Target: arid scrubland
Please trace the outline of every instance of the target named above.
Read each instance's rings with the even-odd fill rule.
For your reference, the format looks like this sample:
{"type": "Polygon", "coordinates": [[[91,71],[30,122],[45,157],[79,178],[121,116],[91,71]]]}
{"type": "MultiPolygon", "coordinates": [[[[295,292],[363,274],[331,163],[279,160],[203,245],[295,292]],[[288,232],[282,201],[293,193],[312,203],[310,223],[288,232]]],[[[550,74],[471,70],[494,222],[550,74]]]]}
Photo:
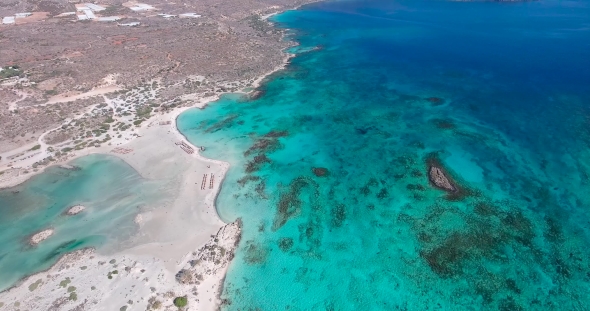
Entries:
{"type": "Polygon", "coordinates": [[[97,16],[116,16],[118,21],[79,20],[80,8],[86,4],[62,0],[22,1],[0,0],[0,16],[17,15],[16,23],[8,25],[0,24],[0,157],[0,173],[15,170],[27,172],[63,159],[72,151],[109,144],[118,139],[117,145],[133,138],[135,129],[152,116],[178,107],[189,106],[202,98],[247,89],[259,77],[282,65],[286,57],[281,51],[293,43],[283,39],[283,32],[264,19],[267,15],[295,7],[310,1],[306,0],[254,1],[187,1],[182,3],[150,2],[151,10],[133,11],[129,2],[109,1],[95,3],[106,9],[95,12],[97,16]],[[181,17],[182,13],[197,13],[200,17],[181,17]],[[17,18],[20,12],[32,13],[29,17],[17,18]]]}

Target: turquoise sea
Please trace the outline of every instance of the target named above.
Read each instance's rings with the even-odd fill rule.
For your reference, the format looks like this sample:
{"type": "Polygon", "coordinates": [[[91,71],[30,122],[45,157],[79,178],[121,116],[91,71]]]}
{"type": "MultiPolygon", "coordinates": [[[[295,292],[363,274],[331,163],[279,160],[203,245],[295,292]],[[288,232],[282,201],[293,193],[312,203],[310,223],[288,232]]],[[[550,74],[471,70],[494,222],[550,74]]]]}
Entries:
{"type": "Polygon", "coordinates": [[[76,166],[74,170],[57,167],[49,167],[45,172],[18,186],[0,191],[0,290],[6,289],[23,277],[48,268],[66,253],[88,247],[94,247],[102,252],[107,253],[131,246],[132,238],[137,229],[134,220],[135,215],[141,210],[154,205],[163,200],[156,190],[159,186],[156,182],[145,180],[131,167],[120,159],[112,156],[92,155],[75,160],[69,164],[76,166]],[[51,227],[56,231],[51,237],[34,247],[29,245],[29,239],[33,234],[51,227]],[[73,205],[82,205],[87,208],[78,215],[70,216],[63,214],[73,205]]]}
{"type": "Polygon", "coordinates": [[[288,68],[269,77],[260,89],[264,94],[256,100],[230,94],[203,110],[188,110],[177,121],[182,132],[195,144],[206,146],[206,157],[225,160],[232,164],[217,201],[218,213],[228,223],[241,216],[244,222],[243,238],[223,286],[223,310],[590,310],[590,26],[590,2],[553,0],[511,3],[404,0],[353,0],[316,3],[274,17],[278,27],[289,29],[288,39],[300,43],[288,68]],[[433,162],[443,166],[463,190],[451,196],[429,184],[426,169],[433,162]]]}

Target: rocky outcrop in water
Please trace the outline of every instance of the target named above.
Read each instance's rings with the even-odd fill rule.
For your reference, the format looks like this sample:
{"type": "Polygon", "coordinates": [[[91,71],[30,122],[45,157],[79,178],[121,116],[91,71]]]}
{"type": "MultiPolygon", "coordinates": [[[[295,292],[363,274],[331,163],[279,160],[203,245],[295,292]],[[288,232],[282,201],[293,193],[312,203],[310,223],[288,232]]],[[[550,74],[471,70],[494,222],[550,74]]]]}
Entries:
{"type": "Polygon", "coordinates": [[[446,191],[453,192],[455,192],[457,189],[449,179],[444,172],[442,168],[432,165],[431,165],[429,169],[429,180],[437,187],[446,191]]]}
{"type": "Polygon", "coordinates": [[[264,91],[260,90],[255,90],[248,94],[248,99],[251,100],[256,100],[263,96],[264,95],[264,91]]]}
{"type": "Polygon", "coordinates": [[[81,205],[77,205],[70,207],[65,214],[69,216],[77,215],[78,214],[85,210],[85,207],[81,205]]]}
{"type": "Polygon", "coordinates": [[[53,235],[54,231],[55,230],[51,228],[39,232],[31,236],[29,240],[29,244],[33,246],[35,246],[37,245],[48,238],[53,235]]]}

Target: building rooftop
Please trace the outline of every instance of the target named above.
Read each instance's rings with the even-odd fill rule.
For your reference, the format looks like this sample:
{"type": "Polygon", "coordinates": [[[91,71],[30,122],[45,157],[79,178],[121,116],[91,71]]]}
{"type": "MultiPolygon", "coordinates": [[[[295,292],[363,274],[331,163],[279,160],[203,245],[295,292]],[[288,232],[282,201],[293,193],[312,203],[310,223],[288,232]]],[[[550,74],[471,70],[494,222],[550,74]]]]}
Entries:
{"type": "Polygon", "coordinates": [[[33,14],[32,13],[26,12],[24,13],[16,13],[15,16],[17,18],[24,18],[29,16],[33,14]]]}
{"type": "Polygon", "coordinates": [[[2,21],[2,24],[14,24],[15,22],[15,17],[13,16],[7,16],[9,17],[4,17],[2,21]]]}
{"type": "Polygon", "coordinates": [[[130,27],[137,26],[141,24],[140,22],[133,22],[129,23],[119,24],[119,26],[125,26],[130,27]]]}
{"type": "Polygon", "coordinates": [[[90,3],[85,3],[86,7],[90,8],[91,10],[96,12],[105,10],[106,8],[99,5],[94,4],[90,3]]]}
{"type": "Polygon", "coordinates": [[[195,13],[182,13],[184,14],[179,14],[179,17],[186,17],[197,18],[202,16],[195,13]]]}
{"type": "Polygon", "coordinates": [[[84,14],[89,18],[87,19],[95,19],[96,17],[92,11],[93,10],[87,9],[85,10],[83,10],[84,14]]]}
{"type": "Polygon", "coordinates": [[[117,16],[110,16],[108,17],[100,17],[96,19],[99,21],[106,22],[110,22],[120,20],[121,18],[117,16]]]}

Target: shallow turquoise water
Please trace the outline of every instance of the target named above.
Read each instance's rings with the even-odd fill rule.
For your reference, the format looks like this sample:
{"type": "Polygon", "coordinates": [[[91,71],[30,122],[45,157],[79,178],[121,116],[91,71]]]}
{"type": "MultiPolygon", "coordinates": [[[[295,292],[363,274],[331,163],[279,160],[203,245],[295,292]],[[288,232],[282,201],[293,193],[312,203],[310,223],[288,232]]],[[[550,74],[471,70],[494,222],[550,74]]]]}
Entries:
{"type": "Polygon", "coordinates": [[[273,74],[261,88],[265,95],[253,101],[234,95],[227,96],[203,110],[190,110],[180,116],[178,126],[194,144],[207,146],[204,156],[229,161],[232,165],[217,201],[218,212],[225,221],[244,218],[244,234],[224,285],[225,310],[587,310],[590,303],[590,198],[588,194],[590,170],[590,3],[582,1],[547,1],[516,3],[421,1],[348,1],[314,4],[275,17],[280,27],[290,28],[291,38],[302,44],[291,51],[299,53],[286,70],[273,74]],[[440,161],[465,191],[452,197],[430,185],[426,173],[430,161],[440,161]]]}
{"type": "Polygon", "coordinates": [[[88,247],[96,247],[103,252],[108,252],[128,246],[137,229],[133,219],[140,209],[148,207],[162,199],[155,195],[156,183],[145,180],[131,167],[116,157],[100,155],[91,155],[76,160],[71,163],[80,169],[70,170],[57,167],[50,167],[43,173],[16,187],[0,191],[0,279],[0,290],[9,287],[22,277],[48,268],[65,253],[88,247]],[[35,247],[29,246],[28,241],[31,235],[48,228],[55,228],[55,234],[35,247]],[[87,209],[75,216],[63,215],[73,205],[83,205],[87,209]]]}

